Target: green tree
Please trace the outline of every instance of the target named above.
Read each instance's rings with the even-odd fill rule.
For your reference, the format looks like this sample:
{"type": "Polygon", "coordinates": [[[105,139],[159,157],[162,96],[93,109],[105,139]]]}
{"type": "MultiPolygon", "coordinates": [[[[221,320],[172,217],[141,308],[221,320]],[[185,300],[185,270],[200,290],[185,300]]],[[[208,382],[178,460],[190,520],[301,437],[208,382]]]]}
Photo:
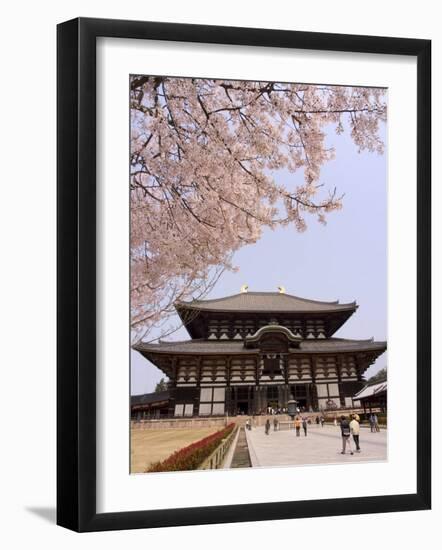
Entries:
{"type": "Polygon", "coordinates": [[[166,382],[165,378],[161,378],[159,382],[156,385],[155,389],[155,393],[157,393],[165,391],[168,389],[167,384],[167,380],[166,382]]]}
{"type": "Polygon", "coordinates": [[[385,382],[387,379],[387,367],[385,367],[380,370],[374,375],[368,379],[367,383],[370,384],[385,382]]]}

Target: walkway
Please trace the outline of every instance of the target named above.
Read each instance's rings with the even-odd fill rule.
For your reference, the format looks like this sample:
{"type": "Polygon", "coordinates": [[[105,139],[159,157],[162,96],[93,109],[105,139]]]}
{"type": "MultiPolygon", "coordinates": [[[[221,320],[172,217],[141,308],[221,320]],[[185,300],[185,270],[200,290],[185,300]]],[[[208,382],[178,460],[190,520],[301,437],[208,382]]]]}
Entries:
{"type": "Polygon", "coordinates": [[[387,430],[382,430],[378,433],[371,433],[368,428],[360,428],[360,453],[341,455],[341,436],[339,427],[326,425],[322,426],[309,425],[307,438],[301,429],[301,437],[296,437],[294,429],[289,430],[273,431],[273,426],[269,435],[265,435],[264,427],[256,427],[246,433],[252,466],[259,466],[264,467],[296,465],[383,461],[387,459],[387,430]]]}

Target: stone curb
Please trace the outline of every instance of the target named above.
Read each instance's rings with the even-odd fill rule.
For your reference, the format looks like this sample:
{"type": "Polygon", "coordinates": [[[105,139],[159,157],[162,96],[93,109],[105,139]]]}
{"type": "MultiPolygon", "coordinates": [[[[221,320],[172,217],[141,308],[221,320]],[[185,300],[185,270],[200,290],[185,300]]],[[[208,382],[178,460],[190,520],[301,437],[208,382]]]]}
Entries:
{"type": "Polygon", "coordinates": [[[248,430],[245,430],[249,454],[252,467],[259,467],[260,465],[256,452],[254,448],[250,437],[248,433],[248,430]]]}

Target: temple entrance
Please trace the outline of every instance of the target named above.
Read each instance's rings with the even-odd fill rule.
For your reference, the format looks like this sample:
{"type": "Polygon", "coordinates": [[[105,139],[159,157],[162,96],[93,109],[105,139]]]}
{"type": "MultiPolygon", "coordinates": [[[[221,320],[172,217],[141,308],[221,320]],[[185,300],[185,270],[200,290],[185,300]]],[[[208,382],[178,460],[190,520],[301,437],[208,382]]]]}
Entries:
{"type": "Polygon", "coordinates": [[[268,386],[266,390],[267,398],[267,407],[268,411],[274,409],[272,410],[277,411],[280,407],[279,395],[278,386],[268,386]]]}
{"type": "Polygon", "coordinates": [[[231,414],[236,415],[253,415],[253,388],[249,386],[237,386],[231,388],[232,391],[231,396],[231,407],[230,405],[231,414]]]}
{"type": "Polygon", "coordinates": [[[297,401],[297,405],[300,409],[301,411],[306,410],[308,406],[307,401],[306,399],[300,399],[298,400],[297,401]]]}
{"type": "Polygon", "coordinates": [[[237,404],[237,414],[240,415],[248,415],[249,413],[249,409],[248,402],[246,401],[238,401],[237,404]]]}
{"type": "Polygon", "coordinates": [[[297,406],[299,407],[301,411],[308,411],[314,407],[314,394],[312,384],[307,383],[303,384],[296,384],[290,386],[290,393],[297,402],[297,406]]]}

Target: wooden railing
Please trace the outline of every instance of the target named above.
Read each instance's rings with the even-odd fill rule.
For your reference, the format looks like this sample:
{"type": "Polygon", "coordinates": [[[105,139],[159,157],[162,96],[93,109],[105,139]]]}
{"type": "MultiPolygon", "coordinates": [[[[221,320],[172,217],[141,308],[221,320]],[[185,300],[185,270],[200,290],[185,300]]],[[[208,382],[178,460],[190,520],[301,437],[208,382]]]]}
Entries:
{"type": "Polygon", "coordinates": [[[211,417],[207,418],[201,417],[178,418],[174,417],[175,418],[147,419],[142,419],[137,421],[131,420],[131,429],[152,429],[183,428],[190,429],[202,427],[204,428],[209,427],[218,427],[220,429],[228,424],[228,420],[227,417],[211,417]]]}
{"type": "Polygon", "coordinates": [[[211,469],[218,469],[222,467],[229,449],[236,435],[239,428],[237,425],[228,436],[221,441],[217,448],[213,451],[211,455],[205,459],[198,469],[202,470],[211,469]]]}

